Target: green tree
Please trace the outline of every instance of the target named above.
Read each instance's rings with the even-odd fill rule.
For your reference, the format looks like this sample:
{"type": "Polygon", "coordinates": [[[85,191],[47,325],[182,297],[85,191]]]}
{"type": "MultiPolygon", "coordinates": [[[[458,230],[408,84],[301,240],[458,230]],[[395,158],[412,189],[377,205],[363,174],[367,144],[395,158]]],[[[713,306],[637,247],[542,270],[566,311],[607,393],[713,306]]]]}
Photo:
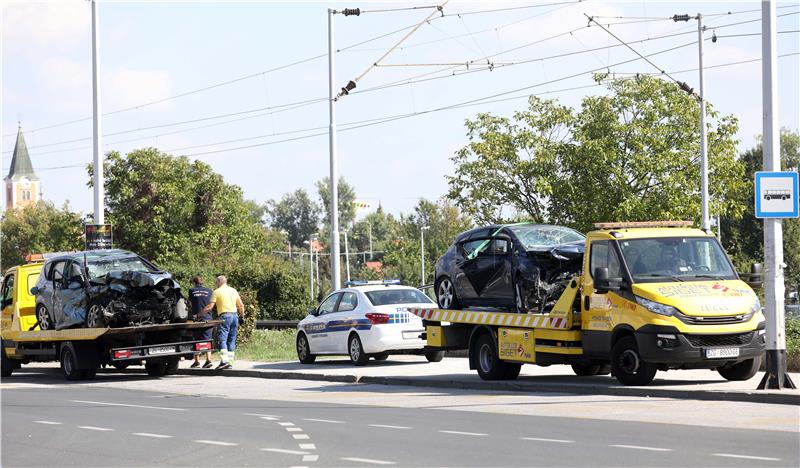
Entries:
{"type": "Polygon", "coordinates": [[[4,214],[0,231],[0,257],[2,264],[0,272],[11,266],[23,264],[26,254],[62,251],[82,250],[84,246],[83,231],[83,221],[80,214],[71,211],[66,202],[61,209],[55,207],[51,202],[41,201],[33,205],[14,210],[10,209],[4,214]]]}
{"type": "Polygon", "coordinates": [[[312,201],[305,189],[299,189],[292,193],[286,194],[278,201],[269,201],[268,210],[271,228],[286,231],[289,241],[292,245],[302,246],[304,241],[308,240],[313,233],[317,232],[319,223],[319,206],[312,201]]]}
{"type": "MultiPolygon", "coordinates": [[[[699,132],[699,106],[696,100],[671,83],[655,78],[642,76],[635,79],[609,81],[609,95],[583,98],[580,110],[574,111],[555,102],[530,97],[528,109],[515,113],[512,119],[484,114],[466,124],[470,143],[454,155],[455,173],[448,178],[450,189],[447,196],[480,222],[485,223],[523,217],[534,221],[564,224],[586,232],[594,222],[615,220],[700,219],[699,132]]],[[[738,198],[728,196],[741,190],[743,168],[735,153],[736,118],[721,115],[708,106],[708,123],[711,211],[738,217],[745,207],[738,198]]]]}
{"type": "Polygon", "coordinates": [[[380,204],[375,211],[367,215],[362,219],[356,222],[351,231],[351,244],[356,251],[370,251],[370,237],[371,239],[373,252],[378,251],[385,251],[387,242],[396,238],[397,221],[393,215],[384,211],[380,204]]]}
{"type": "MultiPolygon", "coordinates": [[[[356,208],[354,204],[356,196],[354,188],[341,176],[337,185],[338,195],[339,225],[341,229],[351,225],[356,215],[356,208]]],[[[323,207],[323,223],[327,232],[330,232],[330,203],[331,198],[330,193],[330,180],[328,176],[316,183],[317,191],[323,207]]]]}

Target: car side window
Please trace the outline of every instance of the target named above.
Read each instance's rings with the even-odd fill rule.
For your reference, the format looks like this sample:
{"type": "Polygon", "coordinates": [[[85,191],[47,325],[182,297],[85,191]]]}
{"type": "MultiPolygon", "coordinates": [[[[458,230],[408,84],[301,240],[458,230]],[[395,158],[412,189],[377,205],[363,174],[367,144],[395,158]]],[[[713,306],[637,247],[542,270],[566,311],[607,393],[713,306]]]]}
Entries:
{"type": "Polygon", "coordinates": [[[68,267],[68,273],[66,276],[67,282],[72,281],[76,277],[82,277],[81,268],[77,262],[71,262],[68,267]]]}
{"type": "Polygon", "coordinates": [[[489,251],[495,255],[505,255],[511,251],[511,242],[507,239],[493,239],[489,251]]]}
{"type": "Polygon", "coordinates": [[[319,307],[318,312],[319,310],[319,315],[322,315],[333,312],[337,302],[341,294],[342,293],[333,293],[325,299],[319,307]]]}
{"type": "Polygon", "coordinates": [[[12,273],[5,277],[3,281],[2,288],[2,299],[3,308],[12,303],[12,299],[14,282],[14,274],[12,273]]]}
{"type": "Polygon", "coordinates": [[[489,247],[490,243],[487,239],[479,239],[464,243],[462,246],[464,253],[467,258],[474,258],[478,255],[484,251],[489,247]]]}
{"type": "Polygon", "coordinates": [[[342,294],[342,298],[337,307],[337,312],[342,312],[351,311],[355,309],[357,305],[357,298],[355,293],[350,292],[346,292],[342,294]]]}
{"type": "Polygon", "coordinates": [[[51,262],[44,265],[43,271],[44,277],[48,280],[52,280],[53,264],[55,263],[51,262]]]}
{"type": "Polygon", "coordinates": [[[609,278],[618,278],[622,277],[622,273],[619,258],[614,248],[606,241],[596,241],[591,244],[590,273],[593,277],[596,268],[608,267],[608,274],[609,278]]]}
{"type": "Polygon", "coordinates": [[[64,273],[64,269],[67,261],[59,261],[54,264],[52,268],[52,273],[50,278],[57,284],[59,284],[63,282],[64,273]]]}

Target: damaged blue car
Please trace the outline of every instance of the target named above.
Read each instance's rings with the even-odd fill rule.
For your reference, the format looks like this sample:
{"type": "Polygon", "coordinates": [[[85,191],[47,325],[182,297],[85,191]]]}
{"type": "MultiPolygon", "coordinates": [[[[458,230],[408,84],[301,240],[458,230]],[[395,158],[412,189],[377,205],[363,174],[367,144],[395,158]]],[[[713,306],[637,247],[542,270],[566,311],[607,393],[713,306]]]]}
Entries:
{"type": "Polygon", "coordinates": [[[132,252],[118,249],[109,249],[61,254],[48,259],[43,266],[39,279],[31,292],[36,296],[36,318],[41,329],[63,329],[77,327],[97,328],[170,323],[184,321],[187,316],[186,302],[179,284],[172,279],[172,275],[161,270],[153,264],[132,252]]]}

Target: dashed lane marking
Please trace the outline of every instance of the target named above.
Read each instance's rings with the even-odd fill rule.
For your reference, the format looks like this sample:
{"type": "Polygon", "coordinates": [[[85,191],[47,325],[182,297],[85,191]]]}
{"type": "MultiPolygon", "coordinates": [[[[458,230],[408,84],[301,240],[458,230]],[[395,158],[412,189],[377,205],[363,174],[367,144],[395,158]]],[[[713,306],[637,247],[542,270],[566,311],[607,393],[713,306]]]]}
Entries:
{"type": "Polygon", "coordinates": [[[143,405],[126,404],[109,402],[88,401],[82,400],[70,400],[70,402],[97,405],[127,407],[149,409],[161,410],[172,411],[187,411],[187,408],[181,408],[163,407],[143,405]]]}
{"type": "Polygon", "coordinates": [[[272,415],[268,414],[254,413],[242,413],[242,415],[251,416],[265,417],[276,418],[280,418],[280,416],[272,415]]]}
{"type": "Polygon", "coordinates": [[[294,423],[288,422],[280,422],[279,425],[286,427],[290,426],[294,426],[294,423]]]}
{"type": "Polygon", "coordinates": [[[302,459],[302,461],[318,461],[319,457],[319,455],[304,455],[302,459]]]}
{"type": "Polygon", "coordinates": [[[91,426],[76,426],[81,429],[82,429],[98,431],[114,431],[114,429],[101,427],[91,426]]]}
{"type": "Polygon", "coordinates": [[[370,424],[369,427],[381,428],[394,429],[403,430],[412,429],[411,427],[403,426],[388,425],[378,424],[370,424]]]}
{"type": "Polygon", "coordinates": [[[664,452],[672,451],[673,450],[668,448],[648,447],[644,446],[624,445],[608,445],[611,447],[631,449],[651,451],[664,452]]]}
{"type": "Polygon", "coordinates": [[[239,443],[226,442],[210,440],[194,440],[194,442],[199,443],[212,445],[223,446],[237,446],[238,444],[239,443]]]}
{"type": "Polygon", "coordinates": [[[144,437],[157,438],[171,438],[174,436],[162,434],[148,433],[137,432],[139,433],[133,433],[132,435],[144,437]]]}
{"type": "Polygon", "coordinates": [[[340,460],[355,462],[371,464],[380,465],[393,465],[397,463],[390,461],[361,458],[349,457],[344,457],[340,460]]]}
{"type": "Polygon", "coordinates": [[[278,419],[279,418],[268,416],[260,416],[260,419],[271,421],[277,421],[278,419]]]}
{"type": "Polygon", "coordinates": [[[765,457],[745,455],[734,454],[718,453],[714,453],[713,456],[722,457],[735,458],[752,460],[769,461],[782,461],[779,458],[765,457]]]}
{"type": "Polygon", "coordinates": [[[302,428],[298,427],[285,427],[286,431],[291,432],[303,432],[302,428]]]}
{"type": "Polygon", "coordinates": [[[344,421],[331,420],[321,419],[305,418],[307,419],[303,419],[304,421],[319,422],[323,423],[340,424],[344,424],[344,421]]]}
{"type": "Polygon", "coordinates": [[[59,425],[63,424],[61,422],[49,421],[41,420],[37,420],[39,421],[32,421],[35,423],[49,425],[59,425]]]}
{"type": "Polygon", "coordinates": [[[551,439],[545,438],[523,437],[520,439],[525,440],[542,442],[563,443],[575,443],[575,441],[571,440],[551,439]]]}
{"type": "Polygon", "coordinates": [[[293,438],[297,440],[308,440],[309,438],[310,437],[306,434],[292,434],[293,438]]]}
{"type": "Polygon", "coordinates": [[[260,450],[264,451],[294,455],[307,455],[308,453],[309,452],[302,451],[285,449],[273,448],[263,448],[260,450]]]}
{"type": "Polygon", "coordinates": [[[488,434],[484,433],[477,433],[467,432],[457,431],[441,430],[437,432],[457,435],[478,436],[488,436],[488,434]]]}
{"type": "Polygon", "coordinates": [[[307,450],[316,450],[316,448],[315,444],[311,443],[300,443],[299,446],[300,449],[307,450]]]}

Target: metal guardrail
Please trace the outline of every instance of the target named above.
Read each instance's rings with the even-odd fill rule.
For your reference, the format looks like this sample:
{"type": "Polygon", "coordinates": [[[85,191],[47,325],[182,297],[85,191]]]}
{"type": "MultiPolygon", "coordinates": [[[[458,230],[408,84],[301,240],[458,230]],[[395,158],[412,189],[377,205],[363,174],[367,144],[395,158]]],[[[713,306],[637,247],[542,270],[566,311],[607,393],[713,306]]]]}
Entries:
{"type": "Polygon", "coordinates": [[[292,329],[296,328],[299,321],[293,320],[256,320],[256,329],[292,329]]]}

